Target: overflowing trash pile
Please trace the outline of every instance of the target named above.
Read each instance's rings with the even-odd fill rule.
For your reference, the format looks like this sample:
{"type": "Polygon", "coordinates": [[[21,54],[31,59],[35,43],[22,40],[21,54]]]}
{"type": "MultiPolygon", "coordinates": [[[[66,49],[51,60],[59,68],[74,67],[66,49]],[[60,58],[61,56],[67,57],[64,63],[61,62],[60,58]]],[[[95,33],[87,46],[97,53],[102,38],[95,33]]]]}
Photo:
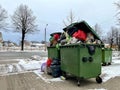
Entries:
{"type": "Polygon", "coordinates": [[[102,42],[98,36],[97,35],[95,31],[93,30],[91,31],[88,29],[92,27],[87,26],[87,22],[86,24],[83,20],[83,22],[75,23],[72,24],[63,29],[63,32],[59,32],[53,33],[49,36],[51,36],[49,40],[50,40],[50,46],[55,46],[69,44],[79,43],[94,44],[101,44],[102,42]]]}
{"type": "Polygon", "coordinates": [[[61,69],[60,52],[60,46],[79,44],[90,44],[92,45],[88,46],[88,50],[90,55],[94,54],[95,53],[95,49],[94,45],[97,44],[102,45],[103,43],[100,39],[98,35],[96,33],[85,21],[83,21],[79,22],[73,23],[63,29],[63,32],[55,32],[51,34],[50,35],[50,40],[49,38],[50,44],[50,46],[48,46],[48,53],[47,68],[47,73],[52,75],[54,77],[60,77],[58,76],[62,75],[61,69]],[[59,55],[55,56],[53,55],[56,55],[56,53],[59,55]],[[56,47],[56,51],[55,49],[56,47]]]}

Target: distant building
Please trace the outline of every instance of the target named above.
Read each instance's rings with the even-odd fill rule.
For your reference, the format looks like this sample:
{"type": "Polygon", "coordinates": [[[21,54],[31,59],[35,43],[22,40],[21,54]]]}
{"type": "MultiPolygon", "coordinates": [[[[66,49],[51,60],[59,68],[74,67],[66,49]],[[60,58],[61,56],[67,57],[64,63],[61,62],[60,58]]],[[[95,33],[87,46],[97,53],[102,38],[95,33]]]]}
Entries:
{"type": "Polygon", "coordinates": [[[3,46],[8,47],[12,47],[17,46],[17,44],[13,42],[9,41],[3,41],[3,46]]]}
{"type": "Polygon", "coordinates": [[[24,46],[27,47],[31,46],[31,42],[26,40],[24,40],[24,46]]]}

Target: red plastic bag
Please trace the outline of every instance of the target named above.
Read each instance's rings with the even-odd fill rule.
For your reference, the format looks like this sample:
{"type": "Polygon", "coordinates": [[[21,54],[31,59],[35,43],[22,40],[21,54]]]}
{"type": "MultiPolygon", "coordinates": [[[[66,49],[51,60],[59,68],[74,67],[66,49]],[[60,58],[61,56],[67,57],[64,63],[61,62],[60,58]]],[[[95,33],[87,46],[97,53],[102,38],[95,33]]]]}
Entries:
{"type": "Polygon", "coordinates": [[[52,59],[48,58],[47,63],[46,61],[47,67],[51,67],[50,66],[52,62],[52,59]]]}
{"type": "Polygon", "coordinates": [[[58,34],[54,34],[54,36],[53,36],[56,41],[60,38],[60,35],[58,34]]]}
{"type": "Polygon", "coordinates": [[[73,34],[73,38],[74,37],[80,40],[85,41],[87,37],[87,35],[83,30],[79,30],[73,34]]]}

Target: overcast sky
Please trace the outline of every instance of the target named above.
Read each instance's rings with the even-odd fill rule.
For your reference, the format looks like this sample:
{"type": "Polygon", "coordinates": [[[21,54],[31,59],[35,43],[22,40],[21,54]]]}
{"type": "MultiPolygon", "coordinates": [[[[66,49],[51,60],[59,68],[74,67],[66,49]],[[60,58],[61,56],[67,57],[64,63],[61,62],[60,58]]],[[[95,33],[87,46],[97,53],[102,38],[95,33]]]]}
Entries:
{"type": "MultiPolygon", "coordinates": [[[[9,16],[13,15],[13,14],[16,9],[20,4],[24,4],[28,5],[29,8],[32,9],[34,15],[37,17],[36,22],[38,25],[38,29],[41,31],[36,34],[32,35],[27,35],[26,39],[29,40],[35,40],[39,41],[44,40],[44,29],[46,25],[47,24],[48,24],[47,29],[47,41],[50,33],[57,31],[62,31],[63,26],[64,27],[63,23],[63,19],[64,21],[68,15],[69,16],[70,11],[72,10],[74,14],[75,15],[77,20],[85,20],[90,26],[94,26],[97,22],[99,24],[103,31],[104,32],[106,32],[111,29],[110,28],[111,26],[115,26],[116,22],[116,18],[115,15],[117,11],[116,6],[113,4],[119,0],[0,0],[0,2],[1,6],[7,10],[9,16]]],[[[3,33],[3,39],[6,40],[17,41],[21,40],[21,35],[19,34],[7,33],[3,33]]]]}

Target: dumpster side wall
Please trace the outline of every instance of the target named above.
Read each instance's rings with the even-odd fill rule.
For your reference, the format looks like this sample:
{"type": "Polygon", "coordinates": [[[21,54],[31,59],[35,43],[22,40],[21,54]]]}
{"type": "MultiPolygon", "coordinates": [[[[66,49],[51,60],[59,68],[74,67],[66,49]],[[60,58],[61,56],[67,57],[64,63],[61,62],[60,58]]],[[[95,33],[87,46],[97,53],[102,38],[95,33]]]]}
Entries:
{"type": "Polygon", "coordinates": [[[76,76],[79,76],[79,61],[78,58],[79,60],[78,54],[79,56],[79,49],[77,47],[71,46],[66,47],[68,46],[66,46],[61,48],[60,47],[61,59],[61,70],[69,73],[76,76]]]}
{"type": "Polygon", "coordinates": [[[81,53],[80,57],[81,55],[80,60],[80,67],[81,71],[79,76],[85,78],[92,78],[100,75],[101,73],[101,65],[102,55],[102,51],[100,47],[96,46],[94,47],[96,47],[95,52],[95,54],[94,55],[90,55],[87,48],[85,47],[80,49],[80,55],[81,53]],[[87,61],[85,62],[82,61],[83,57],[86,57],[87,59],[87,61]],[[91,59],[92,57],[93,61],[89,61],[89,59],[91,59]]]}
{"type": "Polygon", "coordinates": [[[59,50],[55,47],[47,47],[48,51],[48,58],[52,58],[50,59],[55,58],[60,59],[60,50],[59,50]]]}
{"type": "Polygon", "coordinates": [[[99,76],[101,73],[101,65],[102,55],[102,51],[101,47],[97,46],[96,45],[95,53],[94,55],[90,55],[88,51],[88,48],[86,46],[80,45],[74,45],[72,46],[63,46],[60,48],[61,58],[61,67],[62,71],[64,71],[73,75],[79,78],[93,78],[99,76]],[[87,61],[83,62],[83,57],[87,58],[87,61]],[[89,61],[89,57],[91,58],[92,56],[93,61],[89,61]]]}
{"type": "Polygon", "coordinates": [[[102,49],[102,63],[106,63],[107,64],[112,62],[112,50],[110,49],[106,49],[106,47],[103,51],[102,49]]]}

